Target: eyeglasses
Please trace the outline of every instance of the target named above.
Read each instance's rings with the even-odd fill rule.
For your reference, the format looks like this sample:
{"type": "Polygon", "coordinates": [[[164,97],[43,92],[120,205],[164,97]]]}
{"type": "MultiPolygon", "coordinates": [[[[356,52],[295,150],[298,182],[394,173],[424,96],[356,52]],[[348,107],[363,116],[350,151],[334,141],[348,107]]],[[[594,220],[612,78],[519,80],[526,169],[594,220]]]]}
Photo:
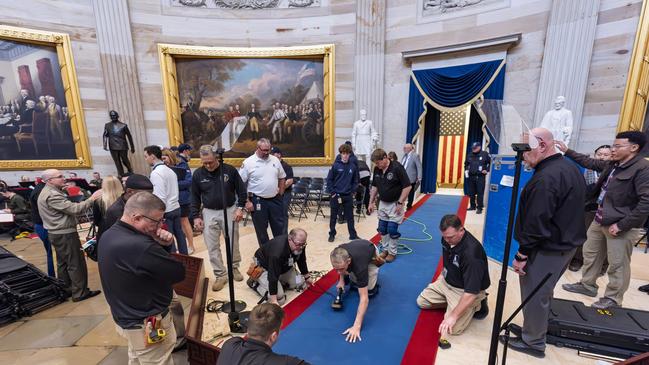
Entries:
{"type": "Polygon", "coordinates": [[[305,247],[307,245],[307,241],[306,240],[302,242],[299,242],[291,238],[291,241],[296,245],[294,246],[301,247],[305,247]]]}
{"type": "Polygon", "coordinates": [[[610,149],[617,149],[615,150],[627,147],[631,145],[632,144],[615,144],[611,146],[610,145],[610,149]]]}
{"type": "Polygon", "coordinates": [[[266,149],[258,148],[259,150],[260,151],[265,153],[269,153],[270,151],[270,149],[266,149]]]}
{"type": "Polygon", "coordinates": [[[164,223],[165,221],[164,217],[159,220],[156,220],[147,216],[143,214],[141,214],[141,216],[155,223],[157,224],[155,225],[160,225],[164,223]]]}

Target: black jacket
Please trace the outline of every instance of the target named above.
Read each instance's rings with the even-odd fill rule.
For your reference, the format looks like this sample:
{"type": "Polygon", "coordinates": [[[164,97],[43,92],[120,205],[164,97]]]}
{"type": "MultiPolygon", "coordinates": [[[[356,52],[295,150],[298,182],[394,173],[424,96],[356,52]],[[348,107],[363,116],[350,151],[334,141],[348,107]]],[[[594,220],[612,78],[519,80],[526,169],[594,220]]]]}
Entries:
{"type": "Polygon", "coordinates": [[[266,343],[256,340],[250,338],[246,339],[239,337],[233,337],[226,341],[221,348],[217,362],[217,365],[311,365],[305,361],[298,358],[286,355],[275,354],[272,350],[266,343]]]}
{"type": "Polygon", "coordinates": [[[602,203],[603,208],[602,225],[610,225],[616,223],[622,231],[643,227],[649,213],[649,162],[640,154],[623,165],[619,165],[617,161],[609,161],[597,160],[568,149],[565,154],[583,167],[600,172],[599,178],[590,198],[597,198],[604,183],[608,178],[611,172],[615,168],[614,174],[610,181],[602,203]]]}
{"type": "Polygon", "coordinates": [[[464,170],[469,172],[469,175],[480,176],[484,176],[481,171],[489,171],[491,160],[489,154],[485,151],[481,150],[478,154],[471,152],[467,153],[466,158],[464,164],[464,170]]]}
{"type": "Polygon", "coordinates": [[[29,200],[30,201],[32,221],[34,224],[43,225],[42,217],[41,219],[38,208],[38,198],[41,192],[46,185],[45,183],[41,183],[36,185],[33,191],[31,192],[29,200]]]}
{"type": "Polygon", "coordinates": [[[220,169],[223,169],[223,176],[225,183],[225,207],[231,207],[236,201],[238,206],[244,208],[247,198],[246,187],[241,178],[236,168],[227,164],[222,164],[213,172],[208,171],[205,167],[201,167],[195,170],[192,177],[191,196],[191,217],[196,218],[201,216],[201,207],[216,210],[223,209],[220,173],[220,169]]]}
{"type": "Polygon", "coordinates": [[[586,187],[584,179],[575,165],[560,154],[556,154],[541,161],[536,167],[533,175],[521,192],[514,234],[520,245],[519,251],[526,256],[535,250],[560,251],[568,251],[583,244],[586,239],[586,230],[584,224],[584,211],[583,207],[586,187]]]}
{"type": "Polygon", "coordinates": [[[299,256],[293,254],[289,246],[288,239],[288,235],[280,235],[263,244],[255,253],[255,257],[260,265],[268,272],[269,294],[276,295],[277,291],[279,276],[287,272],[297,263],[300,273],[304,275],[308,274],[308,270],[306,260],[306,247],[299,256]]]}
{"type": "Polygon", "coordinates": [[[141,325],[146,317],[159,314],[168,308],[171,302],[173,289],[172,285],[183,280],[185,275],[184,266],[167,253],[164,248],[149,236],[141,233],[128,224],[119,221],[103,234],[101,243],[98,247],[98,265],[102,286],[114,320],[120,327],[125,328],[141,325]]]}
{"type": "Polygon", "coordinates": [[[124,123],[118,121],[116,122],[111,121],[105,124],[105,127],[103,137],[103,143],[104,149],[108,148],[110,150],[129,150],[129,143],[131,152],[134,152],[134,146],[131,134],[128,126],[124,123]]]}

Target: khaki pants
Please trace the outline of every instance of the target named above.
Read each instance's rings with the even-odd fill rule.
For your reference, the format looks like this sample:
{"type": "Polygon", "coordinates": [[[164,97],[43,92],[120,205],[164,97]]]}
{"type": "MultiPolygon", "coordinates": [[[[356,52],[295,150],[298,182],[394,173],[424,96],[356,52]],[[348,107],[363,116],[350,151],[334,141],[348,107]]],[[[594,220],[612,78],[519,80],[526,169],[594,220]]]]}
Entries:
{"type": "MultiPolygon", "coordinates": [[[[442,275],[436,281],[428,285],[421,293],[417,299],[418,306],[423,309],[439,308],[441,305],[446,304],[446,309],[445,318],[447,318],[459,303],[461,298],[464,293],[463,289],[457,288],[450,285],[446,282],[442,275]]],[[[460,335],[469,325],[475,312],[479,311],[481,307],[481,301],[486,298],[486,291],[481,291],[477,296],[472,306],[468,308],[456,322],[452,329],[451,335],[460,335]]]]}
{"type": "Polygon", "coordinates": [[[622,303],[623,297],[629,286],[631,273],[630,262],[633,246],[638,237],[635,231],[620,232],[617,236],[612,236],[608,231],[609,226],[603,226],[593,220],[587,232],[587,240],[583,247],[584,263],[582,269],[582,276],[581,283],[588,289],[597,291],[598,287],[596,283],[599,273],[606,258],[608,258],[609,266],[607,271],[609,281],[604,296],[613,300],[620,306],[622,303]]]}
{"type": "Polygon", "coordinates": [[[145,329],[124,329],[116,325],[117,333],[128,341],[128,347],[129,365],[173,365],[172,353],[176,340],[176,332],[174,328],[171,312],[161,319],[159,315],[160,327],[166,331],[166,337],[160,342],[155,344],[148,344],[145,339],[145,329]]]}
{"type": "MultiPolygon", "coordinates": [[[[227,274],[227,270],[223,262],[220,243],[220,237],[224,230],[223,211],[204,208],[203,210],[204,232],[203,230],[204,241],[208,249],[209,257],[212,268],[216,278],[225,277],[227,274]]],[[[228,225],[232,246],[233,264],[233,268],[238,268],[241,260],[239,245],[238,223],[233,221],[234,213],[237,208],[233,205],[227,209],[228,221],[228,225]]]]}
{"type": "MultiPolygon", "coordinates": [[[[277,300],[281,305],[285,300],[285,295],[283,285],[285,285],[288,289],[292,289],[296,288],[297,284],[297,273],[294,266],[293,268],[279,276],[278,280],[277,289],[277,300]]],[[[257,280],[259,286],[255,289],[262,297],[269,289],[268,272],[266,269],[257,280]]]]}

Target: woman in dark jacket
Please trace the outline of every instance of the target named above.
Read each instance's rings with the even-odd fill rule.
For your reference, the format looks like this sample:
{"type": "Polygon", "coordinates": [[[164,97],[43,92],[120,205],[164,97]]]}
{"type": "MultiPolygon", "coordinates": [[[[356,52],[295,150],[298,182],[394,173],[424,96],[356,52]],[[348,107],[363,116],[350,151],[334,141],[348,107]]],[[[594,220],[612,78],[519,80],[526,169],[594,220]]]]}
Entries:
{"type": "Polygon", "coordinates": [[[188,253],[191,254],[194,252],[193,235],[193,231],[189,221],[191,197],[190,190],[192,182],[192,174],[188,164],[183,158],[179,158],[174,151],[168,149],[162,150],[162,159],[165,164],[166,165],[176,172],[178,180],[179,195],[178,199],[181,211],[181,222],[182,228],[187,240],[188,246],[188,253]]]}

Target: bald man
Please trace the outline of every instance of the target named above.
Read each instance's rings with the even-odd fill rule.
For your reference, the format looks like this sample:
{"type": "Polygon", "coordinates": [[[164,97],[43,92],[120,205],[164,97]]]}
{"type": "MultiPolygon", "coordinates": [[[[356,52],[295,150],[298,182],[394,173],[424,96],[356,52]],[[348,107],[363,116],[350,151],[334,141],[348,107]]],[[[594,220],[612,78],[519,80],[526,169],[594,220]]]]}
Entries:
{"type": "Polygon", "coordinates": [[[85,258],[81,250],[81,244],[77,230],[77,215],[85,211],[92,206],[93,201],[101,197],[101,190],[96,191],[90,198],[80,203],[76,203],[69,200],[62,190],[67,180],[59,170],[50,169],[43,172],[42,179],[46,185],[38,197],[38,210],[43,222],[43,226],[47,230],[49,240],[55,249],[57,258],[57,277],[63,281],[69,289],[74,302],[85,300],[99,294],[100,290],[90,290],[87,286],[88,282],[85,258]]]}
{"type": "Polygon", "coordinates": [[[522,191],[519,200],[519,208],[515,228],[515,237],[520,245],[513,262],[514,271],[520,276],[521,300],[525,300],[549,272],[551,276],[523,309],[523,327],[512,325],[511,330],[516,336],[508,343],[511,349],[541,358],[544,354],[550,305],[555,285],[565,270],[577,247],[581,246],[586,240],[586,232],[583,224],[584,214],[583,204],[586,188],[583,177],[575,165],[556,151],[552,133],[544,128],[537,128],[530,131],[529,135],[531,151],[523,153],[524,163],[535,170],[533,175],[522,191]]]}

